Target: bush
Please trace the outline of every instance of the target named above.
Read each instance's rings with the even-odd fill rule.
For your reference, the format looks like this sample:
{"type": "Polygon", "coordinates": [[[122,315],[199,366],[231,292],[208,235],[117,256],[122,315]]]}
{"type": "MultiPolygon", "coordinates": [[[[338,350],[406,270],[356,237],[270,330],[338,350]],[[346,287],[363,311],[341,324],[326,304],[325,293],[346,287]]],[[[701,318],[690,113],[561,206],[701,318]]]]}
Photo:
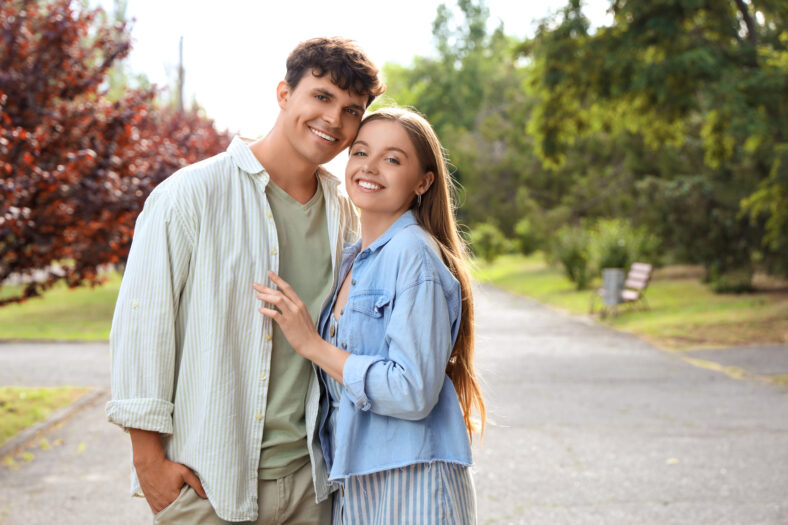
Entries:
{"type": "Polygon", "coordinates": [[[753,272],[751,268],[741,268],[739,269],[726,271],[724,273],[712,270],[708,276],[709,286],[716,293],[749,293],[754,291],[754,287],[752,283],[753,272]]]}
{"type": "Polygon", "coordinates": [[[588,288],[591,278],[590,264],[591,260],[589,248],[590,244],[590,237],[587,231],[579,226],[564,226],[557,232],[551,247],[551,256],[561,264],[568,279],[576,285],[577,290],[588,288]]]}
{"type": "Polygon", "coordinates": [[[594,226],[590,235],[591,246],[590,250],[595,266],[600,270],[604,268],[621,268],[626,270],[633,262],[646,259],[653,259],[657,249],[658,241],[656,237],[648,232],[643,228],[633,228],[629,222],[621,219],[604,219],[598,221],[594,226]]]}
{"type": "Polygon", "coordinates": [[[539,239],[536,230],[530,220],[526,218],[519,220],[515,226],[515,241],[517,250],[524,255],[529,255],[536,251],[539,246],[539,239]]]}
{"type": "Polygon", "coordinates": [[[507,250],[508,244],[507,240],[501,231],[493,223],[481,223],[473,227],[470,233],[470,241],[471,247],[475,255],[481,257],[487,262],[493,262],[496,258],[507,250]]]}

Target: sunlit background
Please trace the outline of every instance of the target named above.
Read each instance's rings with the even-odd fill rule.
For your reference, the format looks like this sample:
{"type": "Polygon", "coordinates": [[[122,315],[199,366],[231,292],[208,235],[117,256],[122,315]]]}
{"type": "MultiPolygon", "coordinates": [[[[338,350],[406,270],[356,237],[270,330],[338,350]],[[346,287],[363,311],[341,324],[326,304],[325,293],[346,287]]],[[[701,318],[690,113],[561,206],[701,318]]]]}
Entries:
{"type": "MultiPolygon", "coordinates": [[[[273,124],[278,111],[275,101],[275,86],[285,75],[285,60],[292,49],[301,41],[318,36],[342,36],[356,40],[378,66],[390,62],[408,65],[415,56],[429,56],[435,54],[431,27],[441,0],[404,0],[397,2],[372,2],[357,0],[337,2],[303,1],[283,2],[232,0],[221,3],[204,0],[127,0],[126,17],[135,20],[132,32],[133,49],[127,63],[133,73],[143,74],[152,82],[160,86],[174,86],[179,58],[179,39],[183,37],[183,62],[185,70],[184,99],[187,104],[195,100],[220,127],[251,138],[265,134],[273,124]]],[[[489,25],[491,29],[503,23],[506,34],[522,38],[532,36],[539,21],[565,5],[563,0],[526,1],[492,0],[488,2],[490,14],[489,25]]],[[[608,2],[604,0],[587,0],[585,11],[593,26],[609,24],[608,2]]],[[[344,172],[345,156],[340,154],[328,167],[340,177],[344,172]]],[[[111,13],[119,2],[104,0],[97,3],[111,13]]]]}

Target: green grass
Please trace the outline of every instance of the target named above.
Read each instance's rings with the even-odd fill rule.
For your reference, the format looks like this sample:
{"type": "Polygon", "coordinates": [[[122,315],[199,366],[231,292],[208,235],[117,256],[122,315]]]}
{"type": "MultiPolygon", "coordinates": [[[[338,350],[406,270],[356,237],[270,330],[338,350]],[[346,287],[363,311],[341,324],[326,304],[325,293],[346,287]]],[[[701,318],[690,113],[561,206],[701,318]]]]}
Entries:
{"type": "MultiPolygon", "coordinates": [[[[647,311],[638,311],[623,307],[617,317],[607,317],[602,321],[618,329],[636,334],[665,348],[684,349],[750,344],[788,343],[788,293],[715,294],[696,278],[681,278],[663,277],[659,274],[670,275],[670,271],[657,271],[646,293],[646,297],[651,308],[647,311]]],[[[477,280],[489,283],[514,293],[534,298],[546,304],[577,314],[588,314],[592,292],[600,283],[594,282],[589,290],[577,291],[559,269],[547,265],[540,254],[527,257],[515,255],[502,256],[492,264],[478,262],[473,274],[477,280]]]]}
{"type": "Polygon", "coordinates": [[[68,386],[62,387],[29,387],[1,386],[0,391],[0,445],[9,440],[23,429],[44,420],[56,410],[71,403],[89,390],[89,388],[68,386]]]}
{"type": "MultiPolygon", "coordinates": [[[[663,347],[681,349],[749,344],[788,343],[788,293],[714,294],[696,278],[671,277],[670,268],[656,272],[646,294],[651,310],[643,312],[623,308],[618,316],[601,320],[618,329],[634,333],[663,347]]],[[[107,340],[121,276],[113,272],[102,287],[70,289],[60,284],[42,297],[31,299],[22,304],[0,307],[0,340],[107,340]]],[[[478,261],[474,273],[475,278],[521,295],[532,297],[546,304],[577,314],[587,314],[592,291],[577,291],[558,268],[547,266],[541,254],[531,256],[505,255],[490,264],[478,261]]],[[[4,295],[12,291],[5,287],[0,292],[4,295]]],[[[599,286],[592,282],[592,290],[599,286]]]]}
{"type": "MultiPolygon", "coordinates": [[[[107,282],[102,286],[70,289],[61,283],[44,293],[43,297],[32,298],[20,304],[10,304],[0,308],[0,339],[9,340],[108,340],[113,311],[120,284],[120,275],[114,272],[107,275],[107,282]]],[[[0,292],[7,296],[13,291],[13,287],[4,287],[0,292]]]]}

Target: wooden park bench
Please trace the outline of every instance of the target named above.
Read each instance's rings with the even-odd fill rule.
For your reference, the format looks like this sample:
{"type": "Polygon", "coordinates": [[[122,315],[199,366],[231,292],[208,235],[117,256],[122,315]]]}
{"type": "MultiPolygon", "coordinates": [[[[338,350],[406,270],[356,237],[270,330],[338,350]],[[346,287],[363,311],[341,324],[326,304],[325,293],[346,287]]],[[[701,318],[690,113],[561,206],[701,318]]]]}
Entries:
{"type": "MultiPolygon", "coordinates": [[[[653,265],[646,263],[636,262],[631,265],[629,272],[626,277],[616,305],[610,306],[604,305],[601,311],[603,316],[609,313],[615,315],[619,304],[629,304],[633,308],[639,303],[643,310],[648,310],[649,306],[645,297],[645,293],[650,281],[653,269],[653,265]]],[[[590,312],[593,313],[596,299],[603,297],[604,291],[600,287],[592,296],[590,312]]]]}

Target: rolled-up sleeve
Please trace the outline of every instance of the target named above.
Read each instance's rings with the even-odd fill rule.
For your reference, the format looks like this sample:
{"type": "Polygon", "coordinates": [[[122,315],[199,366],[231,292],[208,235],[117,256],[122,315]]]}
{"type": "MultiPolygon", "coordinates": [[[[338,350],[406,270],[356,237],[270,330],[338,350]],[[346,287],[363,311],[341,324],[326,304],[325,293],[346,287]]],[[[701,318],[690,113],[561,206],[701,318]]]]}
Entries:
{"type": "Polygon", "coordinates": [[[168,434],[172,432],[172,420],[176,346],[175,320],[179,306],[179,299],[187,278],[193,237],[166,191],[153,191],[136,223],[134,236],[115,309],[110,337],[112,392],[112,400],[105,406],[108,420],[124,428],[135,428],[168,434]]]}
{"type": "Polygon", "coordinates": [[[386,330],[384,343],[388,346],[385,356],[352,354],[346,361],[343,372],[343,381],[348,399],[360,410],[408,420],[419,420],[427,416],[437,402],[446,376],[445,370],[453,345],[453,335],[455,331],[449,304],[440,283],[432,280],[426,280],[410,287],[397,296],[386,330]]]}

